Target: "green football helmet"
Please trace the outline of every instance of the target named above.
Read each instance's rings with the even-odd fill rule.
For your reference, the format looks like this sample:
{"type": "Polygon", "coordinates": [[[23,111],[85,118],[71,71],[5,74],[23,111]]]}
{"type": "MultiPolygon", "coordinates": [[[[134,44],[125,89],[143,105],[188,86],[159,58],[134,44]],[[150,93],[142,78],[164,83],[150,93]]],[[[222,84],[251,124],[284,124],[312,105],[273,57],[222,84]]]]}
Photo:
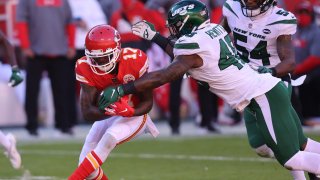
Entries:
{"type": "Polygon", "coordinates": [[[206,5],[199,1],[195,0],[183,0],[174,4],[170,9],[168,13],[167,22],[167,26],[169,29],[171,36],[175,38],[179,38],[184,35],[189,34],[196,30],[199,26],[205,22],[209,22],[209,14],[206,5]]]}

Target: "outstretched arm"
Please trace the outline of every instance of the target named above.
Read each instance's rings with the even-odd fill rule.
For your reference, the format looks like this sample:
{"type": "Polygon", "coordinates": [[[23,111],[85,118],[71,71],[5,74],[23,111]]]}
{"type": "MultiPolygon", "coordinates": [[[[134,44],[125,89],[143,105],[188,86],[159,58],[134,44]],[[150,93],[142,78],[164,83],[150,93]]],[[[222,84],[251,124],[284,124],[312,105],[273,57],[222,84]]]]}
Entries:
{"type": "Polygon", "coordinates": [[[173,62],[167,68],[149,73],[136,80],[121,86],[109,88],[105,89],[99,101],[99,108],[102,109],[108,106],[112,103],[117,101],[121,96],[128,94],[141,93],[147,90],[150,90],[160,86],[166,83],[174,81],[183,76],[186,72],[192,68],[197,68],[202,66],[203,62],[201,58],[197,55],[184,55],[182,56],[177,56],[173,62]]]}
{"type": "MultiPolygon", "coordinates": [[[[183,63],[183,61],[181,57],[177,57],[175,61],[169,66],[165,69],[160,70],[149,73],[137,80],[133,82],[135,89],[136,92],[141,92],[146,89],[153,89],[160,86],[164,84],[178,79],[184,75],[191,67],[192,69],[192,61],[188,61],[191,63],[183,63]]],[[[124,87],[126,86],[125,84],[124,87]]]]}
{"type": "Polygon", "coordinates": [[[142,38],[153,42],[160,46],[171,58],[172,59],[174,58],[173,51],[174,41],[173,43],[170,39],[163,36],[158,32],[156,30],[153,24],[147,21],[143,20],[144,21],[140,21],[132,26],[132,33],[142,38]]]}

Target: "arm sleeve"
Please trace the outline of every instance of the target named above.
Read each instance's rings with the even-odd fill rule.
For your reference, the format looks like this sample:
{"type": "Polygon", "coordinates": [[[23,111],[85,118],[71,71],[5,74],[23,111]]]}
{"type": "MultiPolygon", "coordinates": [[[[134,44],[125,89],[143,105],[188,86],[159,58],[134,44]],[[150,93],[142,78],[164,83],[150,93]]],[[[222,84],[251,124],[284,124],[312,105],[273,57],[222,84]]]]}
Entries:
{"type": "Polygon", "coordinates": [[[75,36],[76,30],[73,17],[72,14],[71,8],[69,3],[70,2],[66,1],[65,7],[66,11],[66,32],[68,39],[68,45],[70,48],[74,48],[75,46],[75,36]]]}
{"type": "Polygon", "coordinates": [[[29,38],[28,23],[27,25],[28,17],[28,6],[27,1],[19,1],[16,12],[16,26],[18,33],[18,38],[20,41],[20,46],[23,48],[29,48],[30,46],[29,38]]]}
{"type": "Polygon", "coordinates": [[[174,49],[173,49],[175,57],[176,56],[183,55],[187,55],[198,54],[202,52],[203,50],[204,49],[200,47],[201,41],[198,40],[197,35],[195,35],[191,37],[184,36],[178,39],[176,43],[174,45],[174,49]]]}
{"type": "Polygon", "coordinates": [[[139,62],[137,64],[138,76],[136,77],[141,77],[143,75],[148,72],[149,64],[147,55],[141,50],[139,50],[138,54],[141,54],[141,57],[139,57],[139,62]]]}
{"type": "Polygon", "coordinates": [[[91,86],[95,86],[95,85],[90,78],[88,78],[85,74],[85,70],[82,65],[81,63],[83,63],[82,60],[78,60],[75,67],[76,79],[78,81],[81,83],[87,84],[87,85],[91,86]]]}
{"type": "Polygon", "coordinates": [[[20,40],[20,44],[21,48],[25,49],[30,47],[29,36],[28,28],[28,24],[25,22],[18,22],[17,21],[16,26],[18,33],[18,39],[20,40]]]}
{"type": "Polygon", "coordinates": [[[227,17],[234,16],[238,17],[237,13],[236,12],[233,8],[233,3],[235,2],[228,0],[223,4],[222,9],[222,16],[227,17]]]}
{"type": "Polygon", "coordinates": [[[278,21],[279,22],[278,31],[278,36],[283,35],[292,35],[296,33],[297,27],[297,20],[295,16],[291,13],[289,11],[289,15],[285,16],[286,17],[288,18],[278,21]]]}
{"type": "Polygon", "coordinates": [[[66,32],[68,37],[68,47],[70,48],[74,48],[75,46],[75,38],[76,28],[74,23],[69,23],[71,24],[67,24],[66,28],[66,32]]]}
{"type": "Polygon", "coordinates": [[[226,17],[228,12],[227,13],[228,9],[225,7],[228,6],[227,3],[227,1],[226,1],[223,6],[222,9],[222,14],[225,18],[226,17]]]}
{"type": "Polygon", "coordinates": [[[300,64],[295,68],[294,73],[294,74],[298,75],[300,74],[304,74],[312,70],[318,66],[320,66],[320,57],[312,56],[310,56],[306,59],[300,64]]]}

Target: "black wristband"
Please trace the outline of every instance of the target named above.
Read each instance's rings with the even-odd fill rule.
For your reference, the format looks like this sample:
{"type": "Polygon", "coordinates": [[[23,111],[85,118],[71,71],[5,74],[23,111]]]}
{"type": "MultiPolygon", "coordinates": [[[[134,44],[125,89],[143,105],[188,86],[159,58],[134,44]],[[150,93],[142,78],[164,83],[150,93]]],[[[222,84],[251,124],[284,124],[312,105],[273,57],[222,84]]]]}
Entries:
{"type": "Polygon", "coordinates": [[[156,34],[151,41],[155,43],[161,47],[165,52],[166,50],[166,48],[168,44],[172,44],[170,43],[171,41],[169,39],[164,37],[165,36],[159,35],[161,34],[157,32],[156,34]]]}
{"type": "Polygon", "coordinates": [[[277,72],[275,68],[270,68],[272,72],[272,74],[271,72],[272,76],[277,77],[277,72]]]}
{"type": "Polygon", "coordinates": [[[123,89],[124,95],[131,94],[132,94],[136,93],[136,89],[134,85],[134,81],[130,81],[132,82],[129,82],[126,84],[121,85],[123,89]]]}

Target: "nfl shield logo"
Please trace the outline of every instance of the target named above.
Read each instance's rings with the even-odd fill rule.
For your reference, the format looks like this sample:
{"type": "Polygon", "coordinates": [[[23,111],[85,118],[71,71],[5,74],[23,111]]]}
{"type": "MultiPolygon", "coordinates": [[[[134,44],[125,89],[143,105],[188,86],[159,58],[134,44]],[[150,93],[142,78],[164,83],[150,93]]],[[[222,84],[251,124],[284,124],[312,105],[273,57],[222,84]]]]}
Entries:
{"type": "Polygon", "coordinates": [[[135,79],[135,77],[134,76],[130,74],[126,74],[123,78],[124,83],[128,83],[128,82],[136,80],[135,79]]]}

